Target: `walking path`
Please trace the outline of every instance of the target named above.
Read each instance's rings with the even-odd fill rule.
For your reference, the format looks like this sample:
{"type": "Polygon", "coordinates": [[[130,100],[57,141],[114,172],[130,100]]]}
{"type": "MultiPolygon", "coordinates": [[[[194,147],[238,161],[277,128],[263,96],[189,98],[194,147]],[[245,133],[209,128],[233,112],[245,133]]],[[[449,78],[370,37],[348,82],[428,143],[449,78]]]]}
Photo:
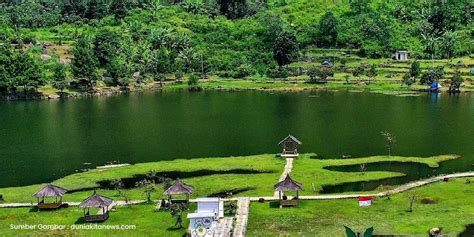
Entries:
{"type": "Polygon", "coordinates": [[[231,217],[225,217],[221,219],[218,221],[215,231],[213,235],[215,237],[229,237],[231,236],[230,233],[232,229],[233,222],[233,218],[231,217]]]}
{"type": "MultiPolygon", "coordinates": [[[[453,178],[459,178],[474,177],[474,171],[472,172],[468,172],[451,174],[447,175],[442,175],[430,178],[423,180],[413,182],[402,185],[394,189],[374,194],[349,194],[319,195],[315,195],[299,196],[300,199],[305,200],[328,200],[345,199],[356,198],[362,196],[372,196],[381,197],[395,194],[407,191],[414,188],[437,182],[444,180],[446,178],[450,179],[453,178]]],[[[243,199],[247,199],[250,201],[257,201],[261,198],[265,199],[266,201],[277,200],[279,196],[260,196],[258,197],[240,197],[224,199],[222,200],[227,201],[240,201],[243,199]]],[[[0,208],[32,207],[37,205],[31,202],[32,203],[4,203],[0,204],[0,208]]],[[[147,202],[146,200],[134,200],[129,202],[121,201],[116,201],[117,206],[130,205],[139,204],[147,202]]],[[[81,202],[64,202],[71,206],[78,206],[81,202]]],[[[190,199],[190,202],[197,202],[197,199],[190,199]]]]}
{"type": "Polygon", "coordinates": [[[245,235],[248,219],[249,208],[250,200],[247,196],[242,198],[238,198],[238,204],[237,202],[238,207],[236,215],[236,221],[233,234],[233,237],[244,237],[245,235]]]}
{"type": "MultiPolygon", "coordinates": [[[[282,173],[279,179],[279,182],[283,181],[286,178],[287,174],[291,173],[293,165],[293,159],[295,158],[286,158],[286,164],[282,173]]],[[[279,192],[275,191],[273,196],[275,197],[279,197],[279,192]]]]}

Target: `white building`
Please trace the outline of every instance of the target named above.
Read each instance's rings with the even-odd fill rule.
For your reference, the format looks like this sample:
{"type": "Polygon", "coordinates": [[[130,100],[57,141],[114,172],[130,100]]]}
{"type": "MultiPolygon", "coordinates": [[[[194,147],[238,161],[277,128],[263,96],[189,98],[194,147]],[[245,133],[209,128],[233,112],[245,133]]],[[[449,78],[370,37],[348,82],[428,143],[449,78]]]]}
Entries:
{"type": "Polygon", "coordinates": [[[190,220],[190,224],[189,228],[192,237],[209,237],[213,236],[216,227],[219,219],[224,217],[224,202],[219,198],[197,198],[197,209],[195,213],[190,213],[186,216],[190,220]]]}
{"type": "Polygon", "coordinates": [[[401,61],[405,61],[409,59],[408,58],[409,51],[401,50],[395,52],[395,60],[401,61]]]}

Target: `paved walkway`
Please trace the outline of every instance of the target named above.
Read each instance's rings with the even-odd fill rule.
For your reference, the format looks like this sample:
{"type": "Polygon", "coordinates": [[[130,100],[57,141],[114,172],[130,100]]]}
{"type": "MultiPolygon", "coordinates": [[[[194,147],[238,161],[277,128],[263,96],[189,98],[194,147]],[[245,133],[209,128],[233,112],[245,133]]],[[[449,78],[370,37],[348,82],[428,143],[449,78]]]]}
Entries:
{"type": "MultiPolygon", "coordinates": [[[[291,173],[293,165],[293,162],[294,158],[286,158],[286,164],[282,173],[279,179],[279,182],[283,181],[286,178],[287,174],[291,173]]],[[[275,197],[279,197],[279,192],[275,191],[273,196],[275,197]]]]}
{"type": "Polygon", "coordinates": [[[232,229],[233,225],[233,218],[231,217],[223,217],[225,218],[221,218],[217,224],[215,231],[213,235],[215,237],[230,237],[231,235],[230,233],[232,229]]]}
{"type": "Polygon", "coordinates": [[[238,204],[237,202],[238,207],[236,215],[236,221],[233,234],[233,237],[243,237],[245,236],[248,219],[249,207],[250,202],[250,198],[246,197],[242,197],[244,198],[238,198],[238,204]]]}

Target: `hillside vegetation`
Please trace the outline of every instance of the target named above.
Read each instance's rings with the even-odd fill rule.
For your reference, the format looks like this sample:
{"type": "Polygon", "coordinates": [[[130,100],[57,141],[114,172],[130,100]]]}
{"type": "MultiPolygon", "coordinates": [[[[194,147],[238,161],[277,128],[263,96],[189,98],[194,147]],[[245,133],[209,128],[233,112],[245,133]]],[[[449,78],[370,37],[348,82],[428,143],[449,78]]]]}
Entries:
{"type": "MultiPolygon", "coordinates": [[[[50,0],[31,0],[27,1],[10,1],[0,4],[0,40],[4,42],[0,48],[0,90],[5,93],[32,92],[45,85],[50,84],[60,91],[66,90],[92,91],[97,85],[116,86],[122,87],[139,86],[151,81],[200,77],[204,78],[215,75],[224,78],[285,78],[309,72],[309,67],[299,71],[287,66],[292,63],[306,61],[308,49],[343,49],[359,57],[376,59],[391,57],[395,50],[409,50],[411,58],[424,59],[450,59],[470,55],[472,51],[472,2],[468,0],[452,1],[425,0],[421,1],[378,1],[360,0],[354,1],[252,0],[171,1],[97,0],[67,1],[61,3],[50,0]]],[[[313,68],[316,77],[325,79],[325,73],[313,68]]],[[[368,71],[371,65],[361,65],[368,71]]],[[[441,78],[433,76],[428,82],[441,78]]],[[[327,75],[334,76],[334,70],[327,75]]],[[[319,62],[314,66],[319,68],[319,62]]]]}

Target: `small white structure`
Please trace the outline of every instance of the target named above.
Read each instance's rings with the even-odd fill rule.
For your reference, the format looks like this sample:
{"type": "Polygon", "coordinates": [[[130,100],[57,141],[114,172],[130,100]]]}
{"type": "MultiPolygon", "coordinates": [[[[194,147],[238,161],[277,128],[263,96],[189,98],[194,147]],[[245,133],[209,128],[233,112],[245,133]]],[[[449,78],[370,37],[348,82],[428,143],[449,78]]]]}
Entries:
{"type": "Polygon", "coordinates": [[[187,217],[190,221],[189,230],[190,228],[191,237],[209,237],[213,236],[216,227],[219,219],[224,217],[224,202],[219,198],[196,198],[197,206],[197,211],[194,213],[188,213],[187,217]]]}
{"type": "Polygon", "coordinates": [[[400,50],[395,52],[395,60],[400,61],[404,61],[408,60],[408,57],[409,51],[404,50],[400,50]]]}

